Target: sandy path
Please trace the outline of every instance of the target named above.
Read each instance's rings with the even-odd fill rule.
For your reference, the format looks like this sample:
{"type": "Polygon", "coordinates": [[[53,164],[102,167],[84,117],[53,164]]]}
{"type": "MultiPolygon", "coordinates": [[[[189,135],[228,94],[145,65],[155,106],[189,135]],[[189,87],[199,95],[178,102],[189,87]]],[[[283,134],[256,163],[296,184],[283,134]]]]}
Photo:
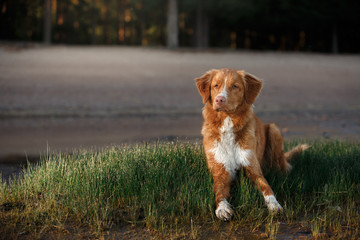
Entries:
{"type": "Polygon", "coordinates": [[[294,137],[360,139],[360,55],[338,55],[261,52],[234,52],[220,51],[198,52],[190,50],[172,51],[161,49],[115,47],[67,47],[63,46],[27,48],[14,51],[3,45],[0,50],[0,162],[9,161],[8,155],[36,155],[47,150],[47,146],[54,150],[69,151],[75,147],[98,147],[131,142],[152,141],[158,139],[171,140],[177,138],[195,140],[200,139],[201,113],[202,104],[194,84],[194,78],[213,68],[227,67],[245,70],[263,79],[265,84],[261,95],[257,101],[255,110],[265,122],[277,122],[287,139],[294,137]]]}

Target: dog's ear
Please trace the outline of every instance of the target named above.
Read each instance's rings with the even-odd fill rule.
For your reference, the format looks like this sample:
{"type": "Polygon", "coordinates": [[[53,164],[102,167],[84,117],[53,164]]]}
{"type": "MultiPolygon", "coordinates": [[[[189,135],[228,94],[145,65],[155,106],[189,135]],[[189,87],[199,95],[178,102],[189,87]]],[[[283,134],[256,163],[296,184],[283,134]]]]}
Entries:
{"type": "Polygon", "coordinates": [[[245,99],[248,104],[253,104],[255,101],[261,90],[262,86],[262,81],[261,81],[257,78],[254,76],[250,74],[245,72],[244,74],[245,82],[245,99]]]}
{"type": "Polygon", "coordinates": [[[195,79],[197,88],[203,100],[204,105],[210,98],[210,93],[211,81],[213,73],[214,70],[210,70],[200,77],[195,79]]]}

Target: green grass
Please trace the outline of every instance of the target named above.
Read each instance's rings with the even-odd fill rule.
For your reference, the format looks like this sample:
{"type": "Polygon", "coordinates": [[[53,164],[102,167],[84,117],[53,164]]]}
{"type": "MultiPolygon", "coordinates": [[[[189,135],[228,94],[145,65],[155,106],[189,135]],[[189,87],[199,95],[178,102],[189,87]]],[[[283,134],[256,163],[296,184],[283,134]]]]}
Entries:
{"type": "MultiPolygon", "coordinates": [[[[214,216],[214,196],[212,190],[212,180],[207,168],[202,146],[194,144],[165,144],[141,145],[130,147],[113,147],[97,151],[79,151],[72,154],[53,154],[46,157],[37,165],[31,165],[23,171],[23,176],[14,179],[7,185],[4,181],[0,185],[0,234],[9,238],[16,238],[23,235],[37,237],[54,232],[72,232],[71,229],[84,229],[92,236],[102,236],[121,226],[130,225],[148,229],[158,236],[183,237],[196,238],[206,236],[206,232],[215,232],[226,229],[230,231],[246,231],[257,234],[263,233],[268,237],[273,238],[283,230],[294,225],[306,230],[311,237],[359,238],[360,223],[360,147],[357,143],[335,142],[312,142],[312,147],[293,161],[293,170],[287,175],[271,171],[266,176],[284,210],[283,215],[275,216],[268,213],[261,196],[241,171],[233,188],[230,202],[235,210],[235,215],[231,223],[223,223],[214,216]]],[[[295,145],[294,141],[286,144],[285,149],[295,145]]]]}

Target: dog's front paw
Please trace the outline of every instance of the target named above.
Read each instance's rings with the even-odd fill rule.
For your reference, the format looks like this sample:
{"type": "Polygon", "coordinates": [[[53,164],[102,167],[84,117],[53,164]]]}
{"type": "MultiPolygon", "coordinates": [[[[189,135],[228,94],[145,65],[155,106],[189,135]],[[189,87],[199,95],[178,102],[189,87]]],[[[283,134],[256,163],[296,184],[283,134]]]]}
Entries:
{"type": "Polygon", "coordinates": [[[283,210],[282,206],[279,204],[274,195],[268,195],[270,196],[265,196],[265,202],[270,212],[274,213],[278,212],[282,212],[283,210]]]}
{"type": "Polygon", "coordinates": [[[226,199],[223,199],[219,204],[215,212],[216,216],[221,220],[226,221],[230,220],[233,214],[233,211],[230,204],[228,203],[226,199]]]}

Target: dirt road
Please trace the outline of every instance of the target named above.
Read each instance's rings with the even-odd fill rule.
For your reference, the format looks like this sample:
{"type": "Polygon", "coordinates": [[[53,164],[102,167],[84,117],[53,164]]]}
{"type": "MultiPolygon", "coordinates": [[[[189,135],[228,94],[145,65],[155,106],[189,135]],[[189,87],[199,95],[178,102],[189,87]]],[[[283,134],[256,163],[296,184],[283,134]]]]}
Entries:
{"type": "Polygon", "coordinates": [[[334,138],[360,140],[360,55],[334,55],[297,53],[206,51],[183,50],[171,51],[163,49],[116,47],[79,47],[55,46],[51,47],[37,46],[23,49],[0,45],[0,157],[2,162],[12,162],[19,158],[7,156],[36,156],[48,149],[66,151],[80,147],[86,148],[146,141],[184,139],[195,141],[200,139],[201,115],[202,103],[194,84],[194,78],[200,76],[209,69],[227,67],[246,70],[264,80],[264,88],[255,105],[255,111],[266,122],[277,122],[286,138],[334,138]]]}

